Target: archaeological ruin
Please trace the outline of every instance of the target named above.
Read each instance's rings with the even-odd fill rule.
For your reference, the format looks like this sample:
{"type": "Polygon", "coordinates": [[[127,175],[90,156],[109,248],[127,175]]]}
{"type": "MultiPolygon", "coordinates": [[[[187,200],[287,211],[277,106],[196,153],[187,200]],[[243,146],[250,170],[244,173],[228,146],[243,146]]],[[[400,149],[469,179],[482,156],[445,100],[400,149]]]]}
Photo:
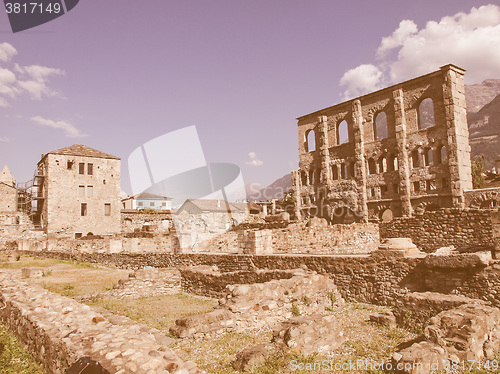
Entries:
{"type": "MultiPolygon", "coordinates": [[[[80,374],[87,363],[94,368],[92,373],[188,374],[203,373],[202,365],[184,358],[185,352],[171,349],[179,341],[210,341],[227,333],[272,334],[267,342],[235,352],[231,367],[242,373],[265,363],[274,352],[282,348],[303,356],[336,357],[333,352],[349,344],[348,335],[333,312],[350,303],[367,303],[374,308],[363,324],[384,325],[390,335],[397,328],[419,327],[419,337],[393,349],[385,360],[393,365],[435,363],[440,370],[453,360],[495,360],[500,347],[500,188],[473,189],[463,81],[464,69],[448,64],[440,70],[298,118],[300,170],[292,171],[294,210],[266,215],[267,210],[251,205],[214,200],[189,199],[175,212],[170,210],[168,197],[155,197],[162,205],[149,201],[149,209],[132,205],[131,198],[120,201],[120,158],[79,144],[43,154],[31,183],[17,184],[6,166],[0,175],[0,250],[14,270],[0,269],[0,322],[18,337],[48,374],[80,374]],[[71,299],[26,282],[29,278],[50,278],[50,269],[29,266],[22,269],[14,267],[21,256],[79,262],[128,271],[128,278],[101,292],[71,299]],[[102,299],[126,300],[171,295],[182,293],[216,300],[218,306],[209,312],[181,317],[169,328],[169,334],[128,318],[83,304],[102,299]]],[[[427,368],[401,371],[409,373],[431,373],[427,368]]],[[[153,198],[144,195],[138,202],[153,198]]]]}

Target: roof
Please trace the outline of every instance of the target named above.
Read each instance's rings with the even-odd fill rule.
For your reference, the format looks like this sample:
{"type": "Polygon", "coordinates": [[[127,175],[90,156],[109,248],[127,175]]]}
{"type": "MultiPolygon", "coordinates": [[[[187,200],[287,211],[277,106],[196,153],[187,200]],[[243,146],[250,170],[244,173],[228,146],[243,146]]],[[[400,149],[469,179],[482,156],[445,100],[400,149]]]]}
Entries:
{"type": "Polygon", "coordinates": [[[15,180],[11,174],[11,173],[6,164],[3,169],[0,173],[0,182],[2,182],[6,184],[15,185],[15,180]]]}
{"type": "Polygon", "coordinates": [[[187,199],[184,203],[178,210],[178,212],[185,209],[189,205],[193,205],[202,211],[217,212],[223,212],[227,213],[227,208],[226,204],[229,204],[230,210],[233,212],[246,212],[248,208],[246,203],[228,203],[223,200],[216,200],[194,199],[187,199]]]}
{"type": "Polygon", "coordinates": [[[173,199],[165,196],[162,196],[146,192],[143,192],[133,197],[137,200],[171,200],[173,199]]]}
{"type": "MultiPolygon", "coordinates": [[[[97,150],[86,146],[81,144],[74,144],[74,145],[64,148],[59,149],[46,154],[57,154],[62,155],[81,156],[99,158],[115,159],[120,160],[120,158],[97,150]]],[[[44,155],[42,158],[46,156],[44,155]]]]}

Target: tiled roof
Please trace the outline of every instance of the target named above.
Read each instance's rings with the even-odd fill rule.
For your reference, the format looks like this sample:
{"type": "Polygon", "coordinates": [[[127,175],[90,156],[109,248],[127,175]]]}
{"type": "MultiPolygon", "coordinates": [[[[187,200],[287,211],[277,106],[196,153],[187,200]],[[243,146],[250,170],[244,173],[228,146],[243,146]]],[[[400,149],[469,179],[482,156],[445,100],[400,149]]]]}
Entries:
{"type": "MultiPolygon", "coordinates": [[[[188,199],[179,210],[181,210],[185,204],[191,203],[202,211],[217,212],[227,212],[226,201],[222,200],[216,200],[194,199],[188,199]]],[[[247,209],[247,203],[229,203],[230,209],[233,212],[245,212],[247,209]]]]}
{"type": "Polygon", "coordinates": [[[135,196],[135,199],[138,200],[170,200],[172,199],[164,196],[156,195],[151,193],[145,192],[144,192],[135,196]]]}
{"type": "Polygon", "coordinates": [[[74,156],[83,156],[99,158],[116,159],[120,160],[120,158],[97,150],[86,146],[81,144],[74,144],[74,145],[47,153],[50,154],[71,155],[74,156]]]}

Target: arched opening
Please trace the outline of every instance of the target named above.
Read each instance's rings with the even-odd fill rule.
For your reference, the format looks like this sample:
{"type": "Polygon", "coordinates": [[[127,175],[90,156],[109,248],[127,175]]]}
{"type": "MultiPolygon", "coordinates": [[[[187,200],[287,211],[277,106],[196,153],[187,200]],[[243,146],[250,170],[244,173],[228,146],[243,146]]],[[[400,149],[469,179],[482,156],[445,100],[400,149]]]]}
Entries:
{"type": "Polygon", "coordinates": [[[498,201],[495,199],[486,199],[488,200],[484,200],[480,205],[480,208],[483,209],[496,209],[498,206],[498,201]]]}
{"type": "Polygon", "coordinates": [[[309,172],[309,183],[310,185],[314,184],[314,169],[310,169],[309,172]]]}
{"type": "Polygon", "coordinates": [[[369,174],[376,174],[376,164],[374,159],[373,158],[369,158],[368,161],[368,170],[369,174]]]}
{"type": "Polygon", "coordinates": [[[345,163],[342,163],[341,166],[341,179],[346,179],[347,171],[347,169],[345,163]]]}
{"type": "Polygon", "coordinates": [[[380,215],[380,219],[384,222],[388,222],[392,220],[393,218],[393,214],[392,210],[388,208],[389,209],[385,209],[380,215]]]}
{"type": "Polygon", "coordinates": [[[381,111],[376,115],[374,123],[374,139],[378,140],[381,139],[387,138],[388,136],[387,117],[385,112],[381,111]]]}
{"type": "Polygon", "coordinates": [[[305,171],[301,171],[301,181],[303,186],[307,185],[307,175],[305,171]]]}
{"type": "Polygon", "coordinates": [[[424,158],[425,166],[429,166],[433,164],[434,163],[433,158],[433,150],[430,148],[429,148],[424,151],[424,158]]]}
{"type": "Polygon", "coordinates": [[[418,149],[416,149],[412,151],[411,156],[411,160],[412,168],[416,168],[420,167],[419,154],[419,153],[418,149]]]}
{"type": "Polygon", "coordinates": [[[351,178],[355,178],[356,176],[356,164],[355,162],[351,162],[349,163],[348,172],[348,177],[351,178]]]}
{"type": "Polygon", "coordinates": [[[387,159],[387,171],[393,171],[398,170],[397,158],[394,154],[390,154],[387,159]]]}
{"type": "Polygon", "coordinates": [[[379,167],[379,173],[382,173],[387,172],[387,161],[385,155],[384,155],[380,157],[378,161],[379,167]]]}
{"type": "Polygon", "coordinates": [[[447,158],[447,154],[446,147],[443,145],[439,145],[436,150],[436,152],[435,154],[436,158],[435,162],[436,164],[440,164],[444,162],[447,158]]]}
{"type": "Polygon", "coordinates": [[[435,126],[434,113],[434,104],[432,99],[428,98],[422,100],[418,107],[418,123],[419,129],[423,129],[435,126]]]}
{"type": "Polygon", "coordinates": [[[332,178],[333,180],[337,180],[339,179],[338,166],[338,165],[334,164],[336,165],[332,165],[332,178]]]}
{"type": "Polygon", "coordinates": [[[347,123],[344,119],[342,122],[338,124],[337,129],[337,143],[338,145],[349,142],[348,125],[347,123]]]}
{"type": "Polygon", "coordinates": [[[310,130],[306,132],[306,141],[305,148],[306,152],[312,152],[316,150],[316,137],[315,132],[314,130],[310,130]]]}

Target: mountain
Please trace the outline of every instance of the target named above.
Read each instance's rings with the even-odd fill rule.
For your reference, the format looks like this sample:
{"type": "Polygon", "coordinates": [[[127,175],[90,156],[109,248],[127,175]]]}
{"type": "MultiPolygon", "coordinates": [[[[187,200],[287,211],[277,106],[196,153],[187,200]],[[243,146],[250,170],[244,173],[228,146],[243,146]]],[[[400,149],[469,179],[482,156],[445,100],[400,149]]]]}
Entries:
{"type": "Polygon", "coordinates": [[[470,113],[474,113],[478,112],[481,108],[493,100],[496,96],[500,94],[500,79],[489,79],[484,81],[480,84],[468,85],[465,86],[465,91],[467,111],[470,113]]]}
{"type": "Polygon", "coordinates": [[[256,192],[246,196],[249,201],[259,201],[275,199],[281,199],[288,190],[292,188],[292,183],[291,174],[286,174],[268,186],[256,192]]]}
{"type": "Polygon", "coordinates": [[[471,159],[474,160],[474,158],[481,154],[485,154],[485,167],[488,169],[492,167],[495,160],[500,158],[500,95],[498,95],[490,102],[481,108],[478,112],[474,113],[468,112],[467,117],[469,127],[469,131],[471,150],[471,159]]]}

